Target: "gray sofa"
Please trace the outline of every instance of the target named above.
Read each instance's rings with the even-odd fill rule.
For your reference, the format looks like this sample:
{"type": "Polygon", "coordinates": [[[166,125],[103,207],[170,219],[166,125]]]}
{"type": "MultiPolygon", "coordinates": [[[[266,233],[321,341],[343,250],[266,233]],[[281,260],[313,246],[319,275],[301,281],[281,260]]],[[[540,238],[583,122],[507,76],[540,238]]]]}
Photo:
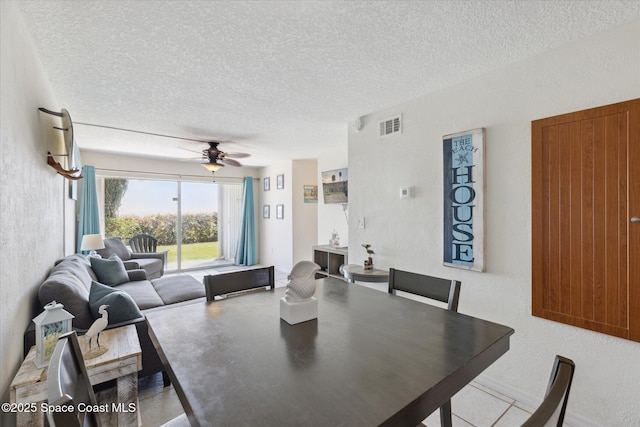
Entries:
{"type": "MultiPolygon", "coordinates": [[[[124,291],[132,297],[143,316],[109,326],[109,328],[132,324],[136,325],[142,349],[143,365],[139,375],[144,376],[163,371],[163,366],[149,337],[144,314],[151,310],[160,310],[176,304],[189,304],[200,300],[205,301],[205,292],[204,285],[190,275],[178,275],[148,280],[146,271],[142,269],[127,270],[130,280],[112,288],[124,291]]],[[[72,326],[81,333],[85,332],[94,321],[89,305],[89,295],[92,281],[98,281],[87,257],[76,253],[65,258],[54,267],[39,289],[38,296],[42,306],[54,300],[63,304],[65,309],[76,317],[72,320],[72,326]]]]}

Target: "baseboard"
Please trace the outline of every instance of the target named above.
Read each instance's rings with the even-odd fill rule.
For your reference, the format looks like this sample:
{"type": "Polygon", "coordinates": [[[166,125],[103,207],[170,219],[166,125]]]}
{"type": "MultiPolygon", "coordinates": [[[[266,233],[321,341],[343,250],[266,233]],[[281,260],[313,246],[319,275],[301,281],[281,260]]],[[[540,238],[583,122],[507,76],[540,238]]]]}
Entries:
{"type": "MultiPolygon", "coordinates": [[[[542,400],[542,396],[534,396],[522,390],[496,380],[485,375],[479,375],[474,381],[481,385],[482,385],[524,404],[532,408],[537,408],[540,404],[542,400]]],[[[565,415],[564,421],[568,424],[574,427],[599,427],[601,425],[581,415],[567,411],[565,415]]]]}

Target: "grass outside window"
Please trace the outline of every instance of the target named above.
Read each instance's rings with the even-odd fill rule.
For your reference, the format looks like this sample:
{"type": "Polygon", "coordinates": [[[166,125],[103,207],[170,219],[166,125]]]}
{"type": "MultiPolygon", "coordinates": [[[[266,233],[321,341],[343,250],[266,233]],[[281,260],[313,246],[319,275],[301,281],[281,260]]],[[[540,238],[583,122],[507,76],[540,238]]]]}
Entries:
{"type": "MultiPolygon", "coordinates": [[[[202,261],[219,259],[218,242],[201,242],[203,243],[181,244],[182,265],[194,261],[202,261]]],[[[177,245],[158,245],[158,252],[165,250],[168,250],[168,261],[169,265],[177,266],[177,245]]]]}

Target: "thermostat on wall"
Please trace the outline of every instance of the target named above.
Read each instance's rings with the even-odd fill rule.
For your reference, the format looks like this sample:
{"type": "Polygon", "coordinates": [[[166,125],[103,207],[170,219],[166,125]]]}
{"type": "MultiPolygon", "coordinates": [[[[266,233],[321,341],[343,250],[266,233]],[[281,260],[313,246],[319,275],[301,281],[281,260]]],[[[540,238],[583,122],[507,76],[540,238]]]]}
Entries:
{"type": "Polygon", "coordinates": [[[402,199],[406,199],[413,198],[414,194],[414,191],[413,186],[408,186],[410,187],[401,187],[400,190],[400,198],[402,199]]]}

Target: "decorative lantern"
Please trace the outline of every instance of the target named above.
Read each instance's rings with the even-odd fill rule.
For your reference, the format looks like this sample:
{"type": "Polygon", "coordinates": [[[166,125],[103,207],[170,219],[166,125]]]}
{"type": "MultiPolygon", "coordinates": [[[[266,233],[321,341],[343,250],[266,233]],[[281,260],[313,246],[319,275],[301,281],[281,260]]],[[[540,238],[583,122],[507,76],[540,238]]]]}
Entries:
{"type": "Polygon", "coordinates": [[[59,337],[63,334],[71,331],[71,324],[74,316],[63,309],[63,305],[54,301],[52,301],[44,307],[44,312],[33,319],[36,329],[36,356],[34,362],[38,368],[42,368],[48,365],[57,343],[59,337]]]}

